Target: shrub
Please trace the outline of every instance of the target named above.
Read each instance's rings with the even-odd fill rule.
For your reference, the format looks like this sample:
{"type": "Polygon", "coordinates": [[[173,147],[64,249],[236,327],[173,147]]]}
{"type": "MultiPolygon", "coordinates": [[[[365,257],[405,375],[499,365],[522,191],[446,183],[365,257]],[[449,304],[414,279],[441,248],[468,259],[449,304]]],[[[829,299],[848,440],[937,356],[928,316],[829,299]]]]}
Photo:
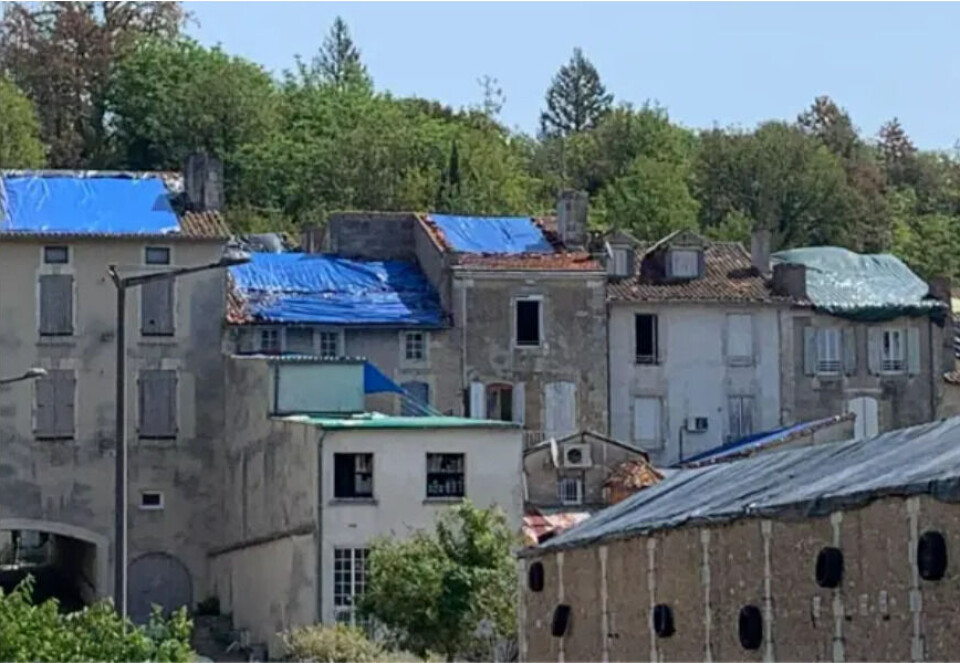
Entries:
{"type": "Polygon", "coordinates": [[[314,625],[297,628],[283,634],[283,642],[288,656],[297,662],[380,662],[386,653],[379,645],[372,641],[358,628],[341,624],[333,625],[314,625]]]}

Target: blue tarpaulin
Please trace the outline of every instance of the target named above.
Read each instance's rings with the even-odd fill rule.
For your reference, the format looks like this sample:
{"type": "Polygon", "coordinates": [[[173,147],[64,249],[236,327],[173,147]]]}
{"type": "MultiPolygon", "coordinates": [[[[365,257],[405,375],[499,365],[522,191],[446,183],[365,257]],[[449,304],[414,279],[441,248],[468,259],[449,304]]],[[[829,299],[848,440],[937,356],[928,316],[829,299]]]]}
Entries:
{"type": "Polygon", "coordinates": [[[530,217],[478,217],[431,214],[430,218],[442,232],[453,250],[460,252],[499,254],[540,253],[553,253],[553,248],[544,236],[541,230],[530,217]]]}
{"type": "Polygon", "coordinates": [[[376,366],[368,362],[364,362],[364,390],[365,394],[372,394],[386,392],[394,392],[403,394],[404,390],[381,372],[376,366]]]}
{"type": "Polygon", "coordinates": [[[179,220],[170,203],[170,194],[163,180],[159,176],[90,175],[76,174],[27,173],[23,174],[4,174],[2,180],[2,218],[0,222],[0,232],[136,234],[164,234],[179,231],[179,220]]]}
{"type": "Polygon", "coordinates": [[[424,326],[437,327],[447,324],[437,293],[415,263],[400,261],[361,261],[320,254],[288,253],[275,254],[253,253],[251,262],[230,268],[237,294],[243,302],[248,322],[424,326]]]}
{"type": "Polygon", "coordinates": [[[814,429],[837,421],[836,417],[830,417],[766,431],[750,435],[694,455],[676,465],[680,466],[697,464],[708,460],[715,461],[726,457],[759,450],[769,445],[781,442],[808,429],[814,429]]]}

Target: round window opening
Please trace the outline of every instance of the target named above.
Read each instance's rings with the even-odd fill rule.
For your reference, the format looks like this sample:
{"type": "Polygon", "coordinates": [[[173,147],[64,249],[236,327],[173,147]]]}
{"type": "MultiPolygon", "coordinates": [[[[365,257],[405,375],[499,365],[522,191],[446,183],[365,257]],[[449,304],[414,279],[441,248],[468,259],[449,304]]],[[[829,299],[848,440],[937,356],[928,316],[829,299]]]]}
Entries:
{"type": "Polygon", "coordinates": [[[667,638],[671,636],[675,633],[675,626],[671,607],[664,604],[659,604],[654,607],[653,616],[654,630],[658,637],[667,638]]]}
{"type": "Polygon", "coordinates": [[[819,586],[825,588],[835,588],[839,586],[842,580],[844,566],[843,553],[839,548],[833,547],[825,547],[820,550],[816,560],[816,567],[815,571],[816,581],[819,586]]]}
{"type": "Polygon", "coordinates": [[[760,648],[763,638],[763,624],[762,615],[758,607],[751,605],[743,607],[740,611],[738,629],[740,642],[743,648],[747,650],[755,650],[760,648]]]}
{"type": "Polygon", "coordinates": [[[937,531],[927,531],[921,535],[917,545],[917,563],[919,575],[926,581],[936,581],[942,579],[945,574],[947,563],[947,556],[946,543],[942,534],[937,531]]]}
{"type": "Polygon", "coordinates": [[[544,568],[542,562],[534,562],[531,566],[528,573],[528,584],[531,591],[536,592],[542,592],[544,585],[544,568]]]}
{"type": "Polygon", "coordinates": [[[582,451],[578,449],[574,448],[567,451],[567,458],[569,462],[573,464],[577,464],[581,463],[582,459],[582,451]]]}

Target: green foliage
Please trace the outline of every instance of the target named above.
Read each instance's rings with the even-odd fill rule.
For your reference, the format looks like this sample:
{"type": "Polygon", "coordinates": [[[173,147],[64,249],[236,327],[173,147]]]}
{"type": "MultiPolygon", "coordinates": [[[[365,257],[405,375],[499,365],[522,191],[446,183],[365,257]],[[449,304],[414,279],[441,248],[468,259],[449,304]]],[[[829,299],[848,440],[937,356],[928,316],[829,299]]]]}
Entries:
{"type": "Polygon", "coordinates": [[[385,652],[383,648],[369,639],[360,628],[342,624],[315,625],[296,628],[287,632],[282,635],[283,644],[288,657],[297,662],[373,662],[384,661],[385,652]]]}
{"type": "Polygon", "coordinates": [[[505,515],[498,509],[477,509],[468,502],[452,508],[441,516],[433,533],[419,532],[409,539],[380,541],[372,548],[367,589],[360,605],[361,610],[389,631],[401,647],[422,656],[431,651],[441,653],[450,661],[455,656],[483,650],[482,625],[499,638],[512,638],[516,630],[515,610],[516,592],[515,565],[511,551],[515,538],[507,525],[505,515]]]}
{"type": "Polygon", "coordinates": [[[594,65],[584,56],[580,48],[575,48],[569,63],[563,66],[554,77],[546,95],[546,110],[541,113],[541,127],[544,134],[550,136],[564,136],[594,127],[610,109],[614,95],[607,92],[594,65]]]}
{"type": "Polygon", "coordinates": [[[39,137],[39,125],[33,104],[16,85],[4,76],[0,76],[0,167],[22,169],[42,167],[44,163],[46,149],[39,137]]]}
{"type": "Polygon", "coordinates": [[[601,192],[607,225],[630,230],[638,239],[656,241],[674,230],[683,229],[698,230],[697,216],[699,204],[691,195],[687,185],[687,173],[683,166],[675,163],[663,162],[650,157],[641,157],[634,161],[626,175],[615,180],[601,192]]]}
{"type": "Polygon", "coordinates": [[[60,614],[56,600],[50,600],[38,605],[32,602],[32,579],[28,579],[7,595],[0,588],[0,615],[2,619],[2,638],[0,642],[0,662],[188,662],[194,657],[189,644],[192,624],[183,608],[166,620],[157,607],[146,626],[136,626],[120,617],[109,603],[101,602],[76,613],[60,614]]]}
{"type": "Polygon", "coordinates": [[[326,84],[339,89],[351,87],[371,88],[372,83],[360,59],[360,53],[352,41],[348,27],[341,17],[337,16],[318,54],[314,59],[309,69],[298,61],[298,66],[306,79],[316,84],[326,84]]]}

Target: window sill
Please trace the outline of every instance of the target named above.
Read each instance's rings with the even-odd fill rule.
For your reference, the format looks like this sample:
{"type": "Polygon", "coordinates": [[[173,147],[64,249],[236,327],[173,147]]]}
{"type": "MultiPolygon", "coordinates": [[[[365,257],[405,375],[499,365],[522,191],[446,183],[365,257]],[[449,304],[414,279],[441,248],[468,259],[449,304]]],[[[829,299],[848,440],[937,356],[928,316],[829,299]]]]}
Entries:
{"type": "Polygon", "coordinates": [[[755,365],[753,358],[728,358],[727,362],[727,366],[732,367],[751,367],[755,365]]]}
{"type": "Polygon", "coordinates": [[[635,365],[640,366],[659,366],[660,362],[655,359],[635,358],[635,365]]]}
{"type": "Polygon", "coordinates": [[[164,346],[169,345],[175,345],[179,343],[179,339],[173,335],[141,335],[139,342],[142,345],[160,345],[164,346]]]}
{"type": "Polygon", "coordinates": [[[71,444],[75,442],[75,438],[73,435],[67,436],[46,436],[34,434],[34,438],[35,442],[43,444],[57,443],[64,444],[71,444]]]}
{"type": "Polygon", "coordinates": [[[459,497],[428,497],[423,500],[423,504],[456,504],[464,502],[465,496],[459,497]]]}
{"type": "Polygon", "coordinates": [[[542,351],[546,348],[544,344],[520,344],[514,343],[513,348],[516,351],[534,351],[532,352],[542,351]]]}
{"type": "Polygon", "coordinates": [[[77,342],[77,337],[72,334],[68,335],[42,335],[38,337],[37,345],[42,346],[74,346],[77,342]]]}
{"type": "Polygon", "coordinates": [[[363,505],[377,506],[379,503],[378,499],[370,497],[372,498],[334,498],[329,501],[327,505],[334,506],[363,505]]]}

